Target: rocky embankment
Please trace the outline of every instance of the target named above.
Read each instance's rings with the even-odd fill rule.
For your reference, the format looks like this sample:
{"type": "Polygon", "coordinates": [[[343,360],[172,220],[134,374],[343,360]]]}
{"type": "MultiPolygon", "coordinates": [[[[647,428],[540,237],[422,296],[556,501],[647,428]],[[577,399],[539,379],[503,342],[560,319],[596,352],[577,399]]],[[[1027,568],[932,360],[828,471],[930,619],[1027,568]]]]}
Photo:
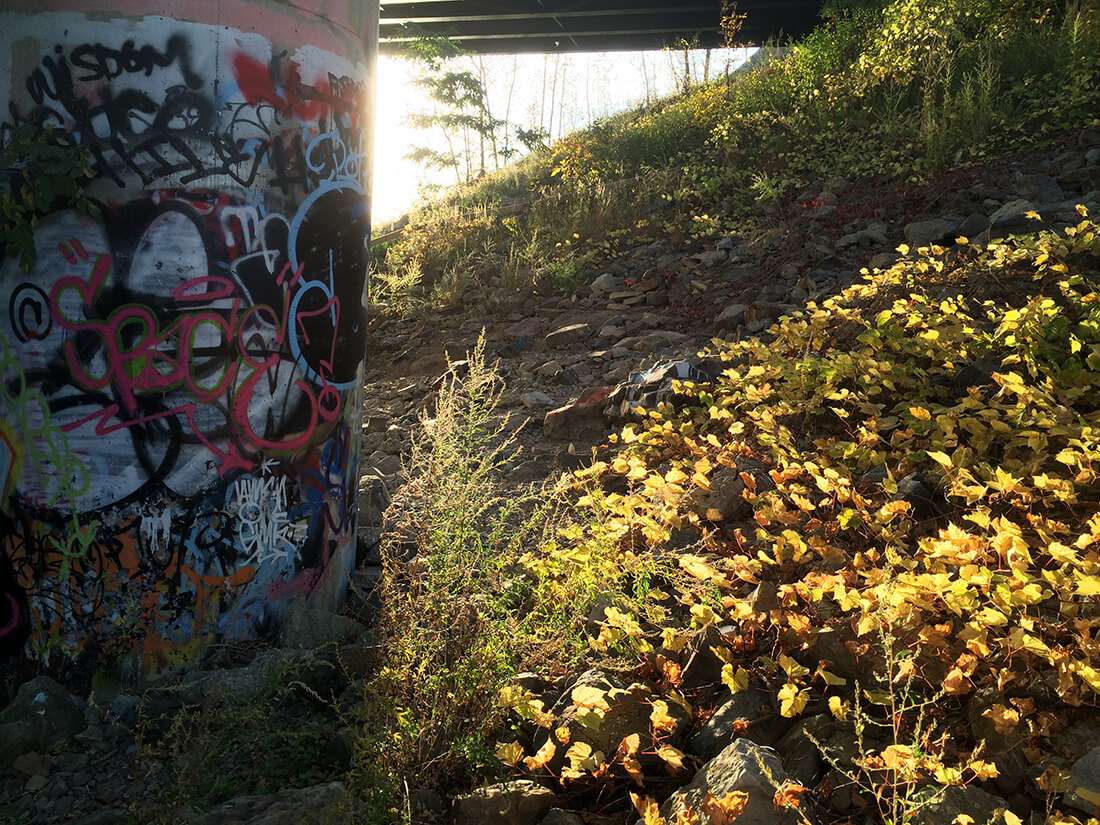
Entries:
{"type": "MultiPolygon", "coordinates": [[[[348,602],[339,616],[301,609],[267,642],[214,648],[196,671],[131,690],[101,685],[79,695],[42,676],[26,684],[0,717],[0,822],[100,825],[154,820],[155,810],[190,824],[323,822],[354,806],[342,782],[351,765],[353,735],[345,715],[362,696],[373,647],[371,626],[381,565],[379,550],[385,507],[403,481],[403,459],[444,375],[485,334],[487,350],[506,385],[504,408],[514,415],[521,451],[506,471],[510,484],[530,484],[583,465],[637,404],[659,399],[673,378],[712,376],[718,366],[699,355],[714,337],[766,336],[771,322],[837,292],[869,270],[892,264],[898,246],[951,245],[959,235],[978,243],[1025,231],[1076,224],[1078,203],[1100,215],[1100,130],[1086,129],[1043,150],[968,168],[924,186],[892,187],[832,179],[812,183],[791,203],[761,206],[751,233],[688,241],[644,240],[588,274],[574,293],[537,299],[508,292],[490,272],[486,285],[468,293],[459,308],[436,318],[375,321],[372,326],[363,423],[360,552],[348,602]],[[253,746],[224,755],[214,749],[216,720],[228,715],[261,731],[316,730],[310,764],[290,776],[265,763],[279,748],[258,733],[253,746]],[[202,808],[177,803],[204,769],[252,791],[236,795],[230,782],[202,808]],[[239,716],[249,706],[263,707],[261,720],[239,716]]],[[[820,750],[831,742],[827,715],[780,726],[769,698],[746,691],[720,704],[704,726],[676,719],[676,739],[701,767],[678,793],[693,799],[765,786],[784,777],[815,783],[828,772],[820,750]],[[732,720],[749,719],[749,735],[735,735],[732,720]]],[[[495,786],[455,800],[420,793],[411,812],[425,822],[567,824],[617,821],[566,810],[551,788],[526,781],[495,786]]],[[[1093,722],[1063,732],[1071,784],[1061,801],[1085,817],[1100,815],[1100,726],[1093,722]]],[[[1033,812],[1027,788],[1005,786],[997,796],[975,788],[955,789],[921,812],[925,825],[948,825],[962,812],[977,820],[998,808],[1033,812]]],[[[530,680],[549,706],[567,707],[578,683],[613,683],[614,676],[591,672],[556,684],[530,680]]],[[[780,822],[770,804],[746,811],[737,823],[780,822]]],[[[646,687],[621,686],[644,704],[646,687]]]]}

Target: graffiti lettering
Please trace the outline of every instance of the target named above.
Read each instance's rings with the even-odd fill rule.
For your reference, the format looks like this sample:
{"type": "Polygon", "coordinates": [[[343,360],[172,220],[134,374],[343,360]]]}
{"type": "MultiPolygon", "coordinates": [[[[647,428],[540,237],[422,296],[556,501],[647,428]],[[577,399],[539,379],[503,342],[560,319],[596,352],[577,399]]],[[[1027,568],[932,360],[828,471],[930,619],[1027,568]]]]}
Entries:
{"type": "Polygon", "coordinates": [[[151,17],[116,28],[106,22],[46,32],[0,25],[0,52],[13,54],[10,89],[0,88],[0,136],[18,123],[54,124],[92,154],[99,217],[59,211],[42,217],[34,230],[38,262],[31,273],[0,259],[0,291],[7,295],[7,313],[0,312],[0,478],[9,492],[0,513],[0,656],[25,651],[109,657],[140,645],[150,665],[171,662],[174,650],[213,632],[247,637],[261,629],[281,602],[306,594],[348,561],[354,544],[358,449],[356,437],[366,331],[367,210],[361,113],[365,87],[348,61],[307,46],[293,53],[257,35],[151,17]]]}

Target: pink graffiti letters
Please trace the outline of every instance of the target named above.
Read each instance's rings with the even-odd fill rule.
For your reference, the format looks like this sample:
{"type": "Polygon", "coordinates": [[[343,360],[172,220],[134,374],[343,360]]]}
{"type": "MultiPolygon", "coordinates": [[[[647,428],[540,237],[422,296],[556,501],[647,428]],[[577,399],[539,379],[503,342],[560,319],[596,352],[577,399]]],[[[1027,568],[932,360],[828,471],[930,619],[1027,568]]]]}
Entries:
{"type": "Polygon", "coordinates": [[[72,260],[91,264],[87,280],[74,276],[59,277],[50,293],[50,305],[55,323],[72,334],[62,347],[69,370],[80,387],[94,391],[114,390],[121,404],[71,423],[71,428],[99,419],[95,432],[100,435],[178,414],[184,415],[193,433],[222,460],[221,473],[251,467],[235,445],[222,450],[196,426],[197,405],[226,401],[241,447],[250,452],[259,450],[292,451],[305,447],[312,439],[319,420],[333,422],[339,413],[339,393],[326,385],[317,393],[308,382],[298,377],[291,384],[307,415],[299,430],[274,437],[254,423],[264,419],[263,411],[285,380],[279,373],[286,363],[283,353],[292,303],[288,292],[300,282],[301,267],[292,274],[287,263],[276,280],[282,290],[284,307],[281,317],[268,305],[248,305],[231,279],[205,275],[176,286],[170,295],[182,310],[164,327],[157,312],[147,305],[129,304],[114,309],[106,318],[97,317],[95,309],[114,270],[108,254],[94,258],[76,251],[72,260]],[[141,415],[139,398],[150,393],[158,396],[169,390],[184,390],[190,401],[150,415],[141,415]],[[87,368],[87,358],[77,340],[92,335],[102,356],[103,369],[95,375],[87,368]],[[195,363],[217,356],[225,365],[212,384],[195,374],[195,363]],[[69,290],[76,294],[87,318],[68,317],[63,310],[69,290]],[[120,411],[128,415],[122,424],[107,423],[120,411]],[[207,308],[214,301],[224,305],[216,310],[207,308]],[[204,307],[188,312],[186,306],[200,304],[204,307]]]}

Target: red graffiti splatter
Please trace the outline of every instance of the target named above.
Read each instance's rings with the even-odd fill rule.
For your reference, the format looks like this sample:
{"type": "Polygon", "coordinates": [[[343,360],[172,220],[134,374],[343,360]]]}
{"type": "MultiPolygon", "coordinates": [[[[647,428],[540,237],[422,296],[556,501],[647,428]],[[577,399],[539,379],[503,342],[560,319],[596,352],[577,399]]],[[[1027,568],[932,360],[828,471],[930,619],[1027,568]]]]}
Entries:
{"type": "Polygon", "coordinates": [[[295,61],[286,61],[281,64],[284,68],[283,77],[276,79],[268,66],[243,53],[238,53],[233,60],[233,67],[238,86],[249,104],[255,106],[266,102],[284,116],[295,116],[305,121],[311,121],[326,114],[333,106],[342,111],[348,107],[346,103],[329,92],[327,79],[319,80],[316,86],[310,86],[303,83],[300,74],[300,68],[295,61]]]}

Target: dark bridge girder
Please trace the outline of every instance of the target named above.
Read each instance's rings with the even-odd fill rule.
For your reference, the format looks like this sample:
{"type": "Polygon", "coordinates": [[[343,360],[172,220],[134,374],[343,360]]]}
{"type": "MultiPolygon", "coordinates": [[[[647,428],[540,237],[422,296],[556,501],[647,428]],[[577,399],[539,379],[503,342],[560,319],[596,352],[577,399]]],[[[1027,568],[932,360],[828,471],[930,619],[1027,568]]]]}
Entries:
{"type": "MultiPolygon", "coordinates": [[[[689,42],[700,47],[719,47],[727,44],[721,26],[722,0],[591,0],[382,0],[380,19],[380,51],[384,54],[399,53],[402,43],[419,35],[436,35],[449,38],[465,50],[477,53],[528,53],[657,49],[689,42]]],[[[738,0],[735,11],[746,16],[735,40],[740,44],[760,44],[773,38],[796,37],[807,33],[817,24],[821,0],[738,0]]]]}

